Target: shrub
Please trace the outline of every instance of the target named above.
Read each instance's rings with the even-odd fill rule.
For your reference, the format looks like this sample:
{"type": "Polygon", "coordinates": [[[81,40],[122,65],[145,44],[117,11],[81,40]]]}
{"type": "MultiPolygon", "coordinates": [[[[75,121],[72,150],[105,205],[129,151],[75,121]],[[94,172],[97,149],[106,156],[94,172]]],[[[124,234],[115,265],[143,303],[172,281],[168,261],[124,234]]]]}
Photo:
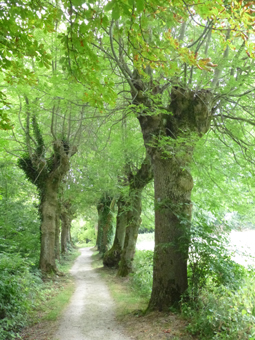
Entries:
{"type": "Polygon", "coordinates": [[[211,285],[201,289],[197,299],[196,308],[186,303],[182,305],[182,314],[192,319],[187,329],[193,334],[199,335],[199,339],[212,340],[220,339],[223,340],[227,339],[232,340],[255,340],[255,290],[254,292],[255,279],[250,275],[247,276],[242,285],[237,290],[232,290],[223,285],[218,286],[212,283],[211,285]]]}
{"type": "Polygon", "coordinates": [[[5,253],[0,253],[0,340],[7,340],[15,337],[20,328],[22,328],[26,323],[28,313],[33,304],[33,299],[35,291],[35,283],[34,276],[29,271],[29,263],[28,263],[18,255],[11,254],[11,256],[5,253]]]}

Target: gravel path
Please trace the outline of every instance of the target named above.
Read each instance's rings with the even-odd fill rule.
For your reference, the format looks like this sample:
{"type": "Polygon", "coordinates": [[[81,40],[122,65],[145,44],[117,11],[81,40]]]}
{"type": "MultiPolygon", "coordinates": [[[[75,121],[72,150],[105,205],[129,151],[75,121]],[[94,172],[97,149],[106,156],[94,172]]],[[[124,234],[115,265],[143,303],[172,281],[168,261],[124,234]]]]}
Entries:
{"type": "Polygon", "coordinates": [[[71,270],[71,273],[74,277],[76,281],[76,289],[66,310],[64,313],[60,322],[59,328],[53,340],[112,340],[131,340],[123,334],[121,328],[115,320],[114,311],[114,303],[110,295],[107,287],[99,275],[91,266],[92,258],[91,260],[92,251],[87,248],[81,249],[81,254],[77,259],[71,270]]]}

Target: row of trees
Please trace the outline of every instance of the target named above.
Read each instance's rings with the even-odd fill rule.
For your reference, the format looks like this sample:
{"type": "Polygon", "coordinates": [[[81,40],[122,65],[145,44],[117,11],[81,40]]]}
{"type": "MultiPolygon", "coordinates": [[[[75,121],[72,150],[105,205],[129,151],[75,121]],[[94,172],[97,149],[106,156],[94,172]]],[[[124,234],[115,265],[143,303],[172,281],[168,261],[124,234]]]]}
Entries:
{"type": "MultiPolygon", "coordinates": [[[[182,1],[158,2],[132,1],[89,2],[85,4],[78,0],[68,1],[17,2],[7,1],[1,4],[1,20],[5,23],[6,33],[2,48],[2,102],[1,127],[8,130],[2,134],[9,140],[7,149],[18,161],[18,165],[38,190],[41,240],[40,268],[43,272],[56,271],[55,253],[59,224],[59,198],[61,186],[65,183],[79,211],[86,205],[96,205],[99,217],[97,245],[104,256],[105,265],[116,265],[120,260],[119,275],[126,275],[131,271],[137,235],[141,220],[141,200],[144,187],[154,179],[155,222],[155,241],[153,285],[149,308],[163,310],[177,303],[188,287],[187,266],[192,210],[191,196],[193,187],[192,167],[201,189],[205,188],[204,177],[194,166],[193,160],[200,164],[209,163],[209,152],[216,154],[213,143],[223,150],[220,155],[228,165],[231,151],[238,164],[232,166],[230,180],[235,169],[250,160],[244,179],[252,183],[254,107],[254,2],[212,1],[182,1]],[[113,206],[118,205],[117,227],[113,247],[109,246],[113,231],[113,206]],[[22,68],[15,67],[18,62],[22,68]],[[7,14],[11,7],[11,16],[7,14]]],[[[229,205],[234,203],[231,197],[229,205]]]]}

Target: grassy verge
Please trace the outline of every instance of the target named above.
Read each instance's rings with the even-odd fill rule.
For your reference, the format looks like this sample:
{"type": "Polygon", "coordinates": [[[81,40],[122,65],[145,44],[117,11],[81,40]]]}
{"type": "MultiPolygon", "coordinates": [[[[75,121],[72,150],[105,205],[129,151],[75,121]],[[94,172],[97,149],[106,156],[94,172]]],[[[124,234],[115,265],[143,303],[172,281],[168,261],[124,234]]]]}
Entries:
{"type": "Polygon", "coordinates": [[[132,313],[139,313],[146,309],[148,303],[148,299],[137,292],[132,285],[130,278],[124,278],[116,277],[116,270],[108,268],[104,268],[101,257],[96,250],[92,256],[93,260],[92,265],[104,279],[106,281],[112,296],[116,303],[116,310],[118,318],[120,319],[124,318],[127,314],[132,313]]]}
{"type": "Polygon", "coordinates": [[[43,310],[45,314],[44,314],[42,319],[50,321],[56,321],[58,317],[62,312],[69,301],[74,291],[75,287],[74,282],[72,278],[69,273],[74,261],[81,253],[75,249],[70,252],[64,256],[62,258],[59,263],[58,268],[64,275],[64,276],[55,277],[51,279],[48,284],[49,286],[49,290],[46,294],[46,300],[43,306],[43,310]]]}

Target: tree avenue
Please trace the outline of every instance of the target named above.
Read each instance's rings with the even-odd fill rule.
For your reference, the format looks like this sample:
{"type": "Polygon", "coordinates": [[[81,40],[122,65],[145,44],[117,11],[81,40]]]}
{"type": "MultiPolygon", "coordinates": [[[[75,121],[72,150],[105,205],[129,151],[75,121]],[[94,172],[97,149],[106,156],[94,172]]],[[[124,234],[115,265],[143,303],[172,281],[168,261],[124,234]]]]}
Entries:
{"type": "MultiPolygon", "coordinates": [[[[72,8],[78,19],[70,15],[71,27],[75,30],[67,36],[75,47],[74,35],[87,40],[86,49],[94,51],[99,61],[101,55],[109,60],[115,73],[117,67],[119,77],[125,84],[123,92],[131,110],[136,114],[142,130],[145,145],[153,166],[155,191],[155,249],[152,293],[149,308],[162,310],[176,304],[187,287],[187,258],[189,243],[189,232],[192,207],[190,199],[193,183],[189,168],[196,143],[211,127],[211,123],[220,128],[226,119],[222,112],[228,112],[228,118],[235,117],[236,112],[234,108],[245,98],[252,98],[254,89],[253,79],[254,37],[253,25],[254,21],[254,3],[223,1],[217,1],[212,5],[211,1],[206,1],[201,4],[196,1],[183,1],[164,3],[146,3],[141,1],[125,3],[111,1],[104,7],[104,11],[99,7],[86,9],[86,23],[78,23],[84,15],[78,2],[72,8]],[[93,40],[90,44],[89,35],[93,33],[93,40]],[[92,19],[87,16],[93,11],[92,19]],[[98,18],[102,19],[99,27],[98,18]]],[[[69,49],[70,41],[65,48],[69,49]]]]}
{"type": "MultiPolygon", "coordinates": [[[[192,216],[192,201],[193,179],[190,168],[201,142],[210,129],[222,141],[229,140],[225,144],[237,144],[247,157],[252,159],[254,153],[247,149],[253,139],[252,134],[254,123],[254,66],[255,50],[254,35],[255,1],[243,1],[207,0],[149,1],[139,0],[99,2],[71,1],[42,2],[44,11],[53,15],[48,19],[54,29],[50,38],[35,28],[29,27],[36,41],[45,41],[44,47],[34,49],[30,56],[26,49],[32,42],[26,40],[23,67],[34,73],[35,83],[20,83],[16,80],[8,86],[8,97],[13,104],[8,108],[8,119],[19,112],[12,140],[20,145],[18,165],[26,173],[27,178],[39,189],[41,226],[41,248],[40,269],[44,272],[56,271],[55,249],[59,226],[57,221],[62,220],[62,252],[66,252],[66,241],[70,232],[70,221],[65,214],[72,204],[66,200],[62,209],[59,205],[59,190],[66,175],[73,179],[72,188],[86,192],[98,213],[98,226],[97,245],[104,258],[104,265],[119,266],[119,275],[124,276],[131,272],[137,235],[141,220],[141,198],[144,187],[154,178],[155,242],[152,291],[148,310],[166,310],[173,306],[177,306],[188,287],[187,263],[190,244],[190,231],[192,216]],[[43,55],[43,49],[52,56],[51,69],[39,68],[50,65],[44,59],[42,66],[38,53],[43,55]],[[77,167],[81,174],[79,179],[70,171],[72,158],[80,157],[77,167]],[[114,244],[112,248],[114,205],[118,206],[117,227],[114,244]],[[132,144],[122,136],[129,133],[132,144]],[[144,146],[140,147],[138,133],[143,140],[144,146]],[[128,125],[131,131],[124,131],[123,123],[128,125]],[[79,186],[83,180],[85,190],[79,186]],[[88,169],[92,169],[93,174],[88,174],[88,169]],[[109,177],[103,179],[105,171],[109,177]],[[114,149],[114,143],[119,145],[114,149]]],[[[6,18],[6,9],[11,4],[7,3],[2,9],[2,17],[6,18]]],[[[14,28],[26,33],[27,29],[25,24],[14,28]]],[[[37,20],[43,19],[30,4],[33,16],[36,12],[37,20]]],[[[15,61],[17,49],[11,58],[15,61]]]]}

